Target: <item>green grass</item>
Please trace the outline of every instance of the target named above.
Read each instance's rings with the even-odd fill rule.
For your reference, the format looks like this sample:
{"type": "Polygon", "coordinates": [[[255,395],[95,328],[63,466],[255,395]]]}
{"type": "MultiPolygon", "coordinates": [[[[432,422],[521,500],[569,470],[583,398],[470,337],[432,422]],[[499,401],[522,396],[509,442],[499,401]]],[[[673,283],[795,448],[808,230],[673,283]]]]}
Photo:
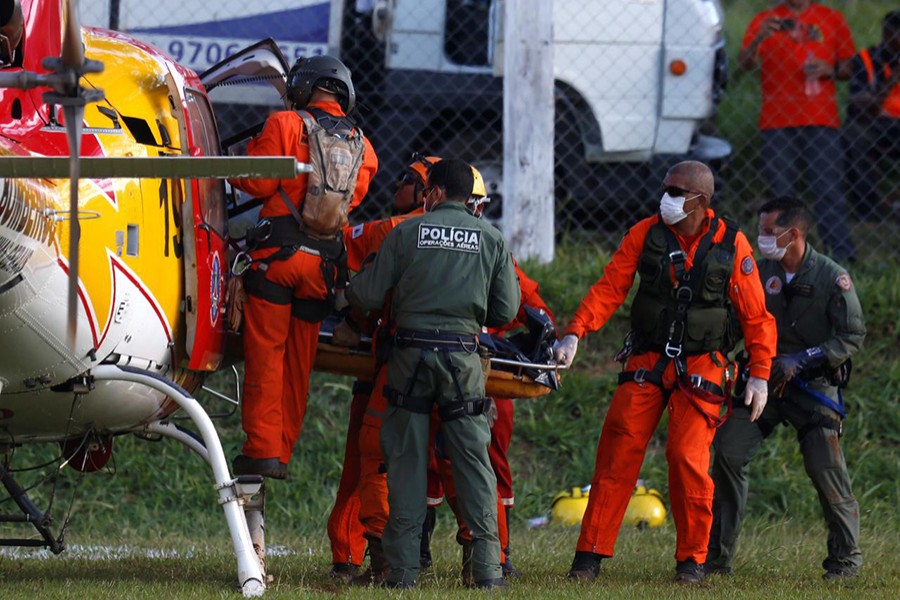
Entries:
{"type": "MultiPolygon", "coordinates": [[[[674,586],[674,530],[670,523],[654,530],[623,529],[614,558],[604,562],[600,578],[592,583],[566,580],[578,529],[514,530],[515,560],[525,576],[514,581],[505,598],[557,598],[568,595],[633,599],[730,597],[735,598],[877,598],[890,597],[900,585],[900,570],[895,559],[900,549],[899,537],[880,532],[868,522],[863,540],[867,563],[859,580],[830,585],[820,580],[825,532],[790,520],[776,523],[751,523],[743,540],[734,578],[711,578],[695,589],[674,586]]],[[[138,542],[139,548],[191,549],[187,558],[148,558],[140,554],[116,560],[90,560],[73,556],[44,560],[24,558],[0,558],[0,583],[4,598],[156,598],[234,598],[235,565],[222,534],[212,540],[174,539],[160,545],[138,542]]],[[[290,552],[269,558],[269,570],[274,579],[266,598],[335,598],[396,598],[398,593],[376,589],[345,588],[326,578],[329,554],[323,537],[298,536],[270,525],[269,537],[290,552]]],[[[461,587],[459,576],[459,550],[450,527],[438,527],[434,543],[435,566],[421,580],[419,589],[402,594],[404,598],[419,599],[472,597],[472,592],[461,587]]],[[[106,543],[120,543],[116,536],[106,543]]]]}

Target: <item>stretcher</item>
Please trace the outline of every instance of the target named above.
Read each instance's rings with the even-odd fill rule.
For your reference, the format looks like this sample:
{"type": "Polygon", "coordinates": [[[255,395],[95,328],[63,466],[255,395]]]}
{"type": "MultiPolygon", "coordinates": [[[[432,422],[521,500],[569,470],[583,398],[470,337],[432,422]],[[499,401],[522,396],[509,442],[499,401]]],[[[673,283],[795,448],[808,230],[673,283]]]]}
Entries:
{"type": "MultiPolygon", "coordinates": [[[[544,352],[548,362],[534,362],[504,338],[482,334],[479,338],[482,356],[488,360],[482,362],[487,366],[486,395],[491,397],[524,399],[544,396],[559,387],[559,372],[565,368],[549,362],[549,352],[544,352]]],[[[332,333],[335,323],[334,319],[326,319],[320,330],[314,370],[329,373],[349,376],[363,380],[373,380],[375,362],[371,349],[371,339],[363,335],[358,346],[350,348],[332,344],[332,333]]]]}

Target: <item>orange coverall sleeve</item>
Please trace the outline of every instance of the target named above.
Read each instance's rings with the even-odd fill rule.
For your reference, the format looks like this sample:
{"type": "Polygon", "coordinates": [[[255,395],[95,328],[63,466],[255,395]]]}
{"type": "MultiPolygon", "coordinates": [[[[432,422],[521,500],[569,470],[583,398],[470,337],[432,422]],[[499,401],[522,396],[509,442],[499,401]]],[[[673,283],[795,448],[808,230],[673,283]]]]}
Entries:
{"type": "MultiPolygon", "coordinates": [[[[295,111],[279,111],[269,116],[260,135],[249,141],[247,151],[249,156],[294,156],[298,162],[309,162],[309,148],[303,136],[303,120],[295,111]]],[[[291,179],[263,179],[249,178],[229,179],[232,185],[256,198],[264,198],[265,202],[260,215],[268,217],[291,214],[278,193],[279,184],[298,206],[301,199],[305,198],[308,177],[305,173],[291,179]]],[[[378,160],[373,147],[368,139],[364,138],[363,162],[359,170],[353,198],[349,210],[351,211],[361,204],[378,169],[378,160]]],[[[311,105],[334,115],[344,116],[337,102],[318,102],[311,105]]]]}
{"type": "MultiPolygon", "coordinates": [[[[300,162],[307,162],[309,157],[307,144],[296,144],[302,132],[302,121],[295,113],[287,111],[280,111],[269,116],[260,135],[250,140],[247,152],[249,156],[295,156],[300,162]]],[[[268,198],[276,193],[280,184],[290,193],[298,180],[302,179],[303,192],[305,196],[306,178],[308,177],[304,174],[290,180],[249,178],[229,179],[231,184],[254,197],[259,198],[268,198]]]]}
{"type": "Polygon", "coordinates": [[[603,275],[590,289],[583,299],[565,333],[572,334],[580,338],[589,332],[596,331],[603,327],[609,318],[624,301],[633,284],[640,256],[647,232],[658,217],[652,216],[639,222],[628,231],[605,269],[603,275]]]}
{"type": "Polygon", "coordinates": [[[734,307],[744,335],[746,349],[750,357],[749,368],[749,375],[768,380],[771,366],[771,362],[776,353],[777,333],[775,320],[766,308],[764,291],[759,277],[758,268],[752,255],[752,247],[743,232],[738,231],[735,241],[736,255],[729,290],[729,297],[734,307]]]}

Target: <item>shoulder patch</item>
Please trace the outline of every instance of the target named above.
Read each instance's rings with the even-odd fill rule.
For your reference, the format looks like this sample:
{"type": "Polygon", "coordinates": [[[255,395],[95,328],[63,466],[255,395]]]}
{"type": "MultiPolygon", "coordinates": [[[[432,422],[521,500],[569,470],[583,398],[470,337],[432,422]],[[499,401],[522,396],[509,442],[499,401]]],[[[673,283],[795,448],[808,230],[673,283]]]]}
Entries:
{"type": "Polygon", "coordinates": [[[362,235],[364,230],[364,224],[360,224],[353,227],[351,231],[351,239],[356,239],[362,235]]]}
{"type": "Polygon", "coordinates": [[[480,253],[481,230],[432,224],[420,223],[418,229],[417,249],[442,249],[461,252],[480,253]]]}
{"type": "Polygon", "coordinates": [[[780,293],[783,287],[783,283],[781,279],[776,275],[772,275],[766,282],[764,287],[767,294],[772,295],[776,295],[780,293]]]}
{"type": "Polygon", "coordinates": [[[846,273],[841,273],[835,280],[835,285],[840,289],[844,291],[849,291],[852,287],[852,282],[849,275],[846,273]]]}
{"type": "Polygon", "coordinates": [[[754,262],[752,257],[748,256],[742,260],[741,265],[741,272],[745,275],[749,275],[753,273],[754,269],[754,262]]]}

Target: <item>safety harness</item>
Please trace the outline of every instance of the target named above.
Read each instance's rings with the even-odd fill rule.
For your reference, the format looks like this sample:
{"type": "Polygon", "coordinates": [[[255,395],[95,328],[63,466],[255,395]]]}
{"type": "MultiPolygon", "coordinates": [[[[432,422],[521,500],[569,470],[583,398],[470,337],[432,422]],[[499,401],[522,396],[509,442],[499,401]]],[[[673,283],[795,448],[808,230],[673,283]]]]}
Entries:
{"type": "Polygon", "coordinates": [[[465,398],[458,376],[460,369],[453,364],[450,356],[451,352],[464,352],[470,354],[477,352],[479,343],[476,336],[472,334],[442,333],[434,331],[419,331],[399,328],[393,336],[392,345],[398,348],[415,348],[420,350],[420,356],[403,392],[386,385],[383,387],[384,394],[390,404],[418,414],[431,414],[434,398],[427,396],[414,396],[412,392],[417,381],[421,367],[424,363],[429,352],[440,353],[450,373],[455,388],[457,400],[437,409],[442,421],[451,421],[467,416],[476,416],[484,414],[490,410],[492,399],[485,397],[465,398]]]}
{"type": "MultiPolygon", "coordinates": [[[[688,375],[686,361],[687,355],[700,354],[709,351],[714,361],[719,363],[715,350],[726,350],[730,348],[704,348],[700,352],[693,346],[686,351],[686,333],[688,329],[688,315],[696,296],[701,295],[701,287],[705,285],[705,266],[707,255],[713,245],[713,237],[718,229],[718,217],[714,217],[706,234],[701,240],[695,254],[693,266],[690,270],[686,269],[686,254],[680,247],[674,233],[660,222],[652,227],[661,227],[665,235],[665,258],[652,267],[661,269],[656,275],[668,279],[668,264],[674,271],[677,285],[671,293],[671,298],[674,302],[674,310],[664,312],[660,317],[669,316],[667,334],[661,348],[636,334],[634,326],[626,339],[624,347],[615,358],[623,363],[634,352],[641,353],[651,350],[660,352],[660,356],[653,368],[649,370],[642,368],[632,371],[622,371],[617,379],[620,385],[629,382],[652,384],[660,388],[667,403],[671,390],[666,390],[663,384],[663,374],[669,363],[674,362],[677,386],[685,395],[694,408],[700,412],[710,425],[717,428],[725,422],[732,412],[731,391],[733,379],[726,365],[725,372],[725,388],[696,374],[688,375]],[[718,407],[725,403],[727,412],[720,417],[709,413],[702,405],[709,404],[718,407]]],[[[715,258],[721,265],[733,265],[735,237],[738,229],[736,223],[725,218],[726,232],[721,243],[714,245],[719,255],[715,258]]],[[[648,264],[643,259],[649,248],[646,242],[642,257],[642,266],[648,264]]],[[[721,287],[723,295],[727,294],[727,277],[721,287]]],[[[729,341],[723,338],[719,345],[729,345],[729,341]]],[[[730,279],[730,270],[724,269],[720,275],[728,274],[730,279]]],[[[648,242],[654,233],[652,228],[648,233],[648,242]]],[[[720,299],[724,305],[727,301],[727,296],[720,299]]]]}

